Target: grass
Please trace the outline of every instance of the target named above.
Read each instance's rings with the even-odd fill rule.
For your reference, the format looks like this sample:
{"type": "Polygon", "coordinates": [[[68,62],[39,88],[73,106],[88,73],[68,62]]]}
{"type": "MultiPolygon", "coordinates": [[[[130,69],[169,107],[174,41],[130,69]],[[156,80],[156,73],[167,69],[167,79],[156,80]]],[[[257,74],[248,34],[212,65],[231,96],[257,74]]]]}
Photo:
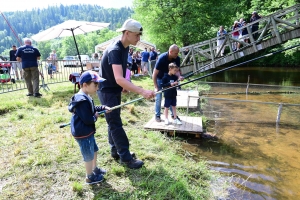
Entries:
{"type": "MultiPolygon", "coordinates": [[[[81,155],[77,144],[70,134],[70,127],[60,129],[58,125],[69,122],[71,114],[66,110],[70,98],[73,94],[73,85],[69,83],[52,84],[48,93],[41,91],[44,95],[42,98],[26,97],[26,90],[8,93],[0,95],[0,112],[1,118],[0,141],[0,199],[109,199],[181,199],[215,199],[211,187],[212,183],[217,183],[219,178],[218,172],[212,172],[204,160],[196,161],[187,155],[181,147],[181,142],[175,137],[168,137],[156,131],[145,131],[142,126],[153,116],[154,108],[153,101],[144,100],[122,107],[122,115],[123,123],[131,144],[130,148],[137,154],[138,158],[145,162],[145,167],[138,170],[129,169],[121,165],[110,157],[110,150],[107,140],[107,125],[103,116],[96,121],[97,132],[95,136],[99,147],[98,158],[98,166],[108,170],[105,181],[97,185],[91,186],[85,185],[85,170],[81,155]]],[[[134,83],[146,89],[153,89],[152,79],[144,77],[133,79],[134,83]]],[[[132,93],[123,94],[122,103],[132,100],[140,96],[132,93]]],[[[95,104],[99,105],[98,97],[94,96],[95,104]]]]}

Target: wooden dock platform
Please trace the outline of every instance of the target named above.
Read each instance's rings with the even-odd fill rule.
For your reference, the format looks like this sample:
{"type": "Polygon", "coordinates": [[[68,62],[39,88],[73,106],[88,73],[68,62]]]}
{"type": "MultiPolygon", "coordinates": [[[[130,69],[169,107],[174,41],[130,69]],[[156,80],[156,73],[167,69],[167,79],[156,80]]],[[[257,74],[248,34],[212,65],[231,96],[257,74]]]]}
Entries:
{"type": "Polygon", "coordinates": [[[200,135],[203,131],[202,123],[202,119],[201,117],[197,117],[181,116],[180,117],[182,124],[183,125],[177,125],[172,123],[171,116],[169,119],[169,125],[165,125],[164,123],[164,119],[165,119],[163,115],[161,115],[161,122],[156,122],[154,117],[143,127],[146,129],[148,129],[161,131],[172,132],[176,131],[176,133],[181,133],[198,134],[200,135]]]}
{"type": "MultiPolygon", "coordinates": [[[[184,90],[177,90],[177,103],[176,107],[179,108],[187,108],[189,104],[189,108],[197,108],[198,106],[199,92],[195,90],[188,90],[190,91],[184,90]],[[188,96],[191,96],[189,100],[189,103],[188,100],[188,96]],[[198,98],[195,98],[196,97],[198,98]]],[[[164,108],[164,98],[163,98],[161,103],[161,107],[164,108]]]]}

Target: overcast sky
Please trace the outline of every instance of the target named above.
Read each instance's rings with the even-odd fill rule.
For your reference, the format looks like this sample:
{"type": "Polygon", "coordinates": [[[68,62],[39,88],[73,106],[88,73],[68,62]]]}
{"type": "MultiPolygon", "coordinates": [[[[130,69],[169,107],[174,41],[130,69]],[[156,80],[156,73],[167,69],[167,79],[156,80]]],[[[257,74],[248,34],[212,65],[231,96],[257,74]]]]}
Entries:
{"type": "Polygon", "coordinates": [[[49,6],[47,5],[59,5],[61,4],[66,5],[87,4],[97,5],[102,6],[106,8],[115,8],[126,7],[131,7],[132,5],[133,0],[65,0],[67,1],[59,0],[10,0],[6,0],[5,2],[1,3],[0,10],[1,12],[12,11],[17,11],[17,10],[21,11],[26,10],[30,10],[33,8],[45,8],[49,6]]]}

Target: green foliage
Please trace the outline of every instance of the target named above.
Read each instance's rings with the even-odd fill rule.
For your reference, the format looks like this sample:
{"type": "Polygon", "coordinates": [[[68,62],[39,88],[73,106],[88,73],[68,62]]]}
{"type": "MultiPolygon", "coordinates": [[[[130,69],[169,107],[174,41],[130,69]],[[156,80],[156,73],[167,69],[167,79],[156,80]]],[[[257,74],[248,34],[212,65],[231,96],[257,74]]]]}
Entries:
{"type": "Polygon", "coordinates": [[[162,49],[166,49],[173,43],[183,46],[190,45],[205,40],[213,36],[220,25],[229,24],[228,19],[235,15],[235,8],[239,5],[234,1],[230,0],[225,2],[215,1],[205,1],[191,0],[187,1],[163,0],[158,1],[156,0],[135,0],[134,2],[135,18],[143,22],[143,26],[147,37],[162,49]],[[212,31],[212,27],[216,27],[216,29],[212,31]]]}
{"type": "MultiPolygon", "coordinates": [[[[130,17],[133,12],[132,9],[124,7],[119,9],[115,9],[111,8],[107,9],[97,5],[83,5],[76,5],[66,6],[62,5],[58,6],[50,6],[45,9],[34,9],[30,11],[3,12],[7,20],[20,39],[31,36],[41,31],[68,20],[78,20],[98,22],[105,22],[110,23],[109,30],[114,30],[119,27],[126,19],[130,17]]],[[[0,54],[4,55],[8,55],[10,49],[13,44],[20,46],[18,40],[13,33],[4,19],[0,21],[0,54]]],[[[43,45],[47,45],[47,49],[41,54],[44,59],[48,56],[52,49],[58,50],[62,45],[60,40],[54,40],[49,44],[41,44],[43,45]]],[[[87,54],[93,52],[94,47],[92,42],[86,42],[80,46],[80,54],[87,54]]],[[[73,46],[66,46],[68,49],[72,48],[72,50],[65,50],[67,54],[60,54],[61,56],[68,55],[74,55],[78,54],[74,50],[73,46]]],[[[90,40],[95,38],[85,38],[85,40],[90,40]]],[[[82,36],[77,40],[82,40],[83,36],[82,36]]],[[[115,34],[107,34],[112,36],[115,34]]],[[[97,40],[92,40],[96,42],[97,40]]],[[[40,42],[39,47],[40,49],[40,42]]]]}

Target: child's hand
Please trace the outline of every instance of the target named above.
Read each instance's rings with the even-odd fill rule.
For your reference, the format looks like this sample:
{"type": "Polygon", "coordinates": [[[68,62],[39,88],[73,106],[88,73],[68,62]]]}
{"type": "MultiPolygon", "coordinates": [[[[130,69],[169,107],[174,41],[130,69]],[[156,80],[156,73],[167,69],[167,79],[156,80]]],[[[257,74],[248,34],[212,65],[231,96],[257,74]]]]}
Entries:
{"type": "Polygon", "coordinates": [[[104,113],[110,113],[112,111],[110,107],[106,106],[105,108],[106,112],[104,113]]]}
{"type": "Polygon", "coordinates": [[[179,85],[178,84],[177,80],[176,82],[173,83],[173,86],[179,85]]]}
{"type": "Polygon", "coordinates": [[[95,116],[97,119],[99,115],[97,111],[94,116],[95,116]]]}

